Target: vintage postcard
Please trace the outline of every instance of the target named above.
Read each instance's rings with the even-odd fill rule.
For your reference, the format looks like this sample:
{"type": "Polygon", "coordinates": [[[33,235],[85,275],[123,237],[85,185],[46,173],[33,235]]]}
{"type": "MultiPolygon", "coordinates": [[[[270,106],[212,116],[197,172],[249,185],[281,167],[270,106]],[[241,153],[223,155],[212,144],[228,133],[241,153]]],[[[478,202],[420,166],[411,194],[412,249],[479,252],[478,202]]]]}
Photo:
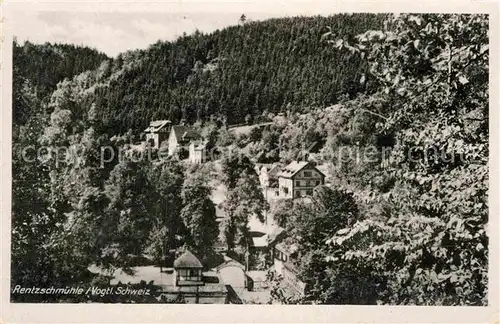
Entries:
{"type": "Polygon", "coordinates": [[[494,171],[498,169],[498,145],[492,141],[498,131],[498,4],[481,2],[415,3],[266,2],[257,0],[244,2],[7,2],[2,5],[2,205],[2,322],[193,322],[326,322],[498,322],[498,219],[494,171]]]}

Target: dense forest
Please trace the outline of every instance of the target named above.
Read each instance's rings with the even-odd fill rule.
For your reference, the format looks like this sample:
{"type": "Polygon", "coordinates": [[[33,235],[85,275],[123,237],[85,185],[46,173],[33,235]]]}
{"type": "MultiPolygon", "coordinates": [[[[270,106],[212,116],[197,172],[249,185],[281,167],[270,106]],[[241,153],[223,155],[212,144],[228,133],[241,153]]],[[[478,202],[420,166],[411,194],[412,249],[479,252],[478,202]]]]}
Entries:
{"type": "Polygon", "coordinates": [[[131,51],[112,59],[91,49],[60,45],[14,44],[14,97],[12,249],[12,284],[62,285],[89,282],[88,265],[128,269],[138,263],[137,256],[147,255],[160,263],[167,250],[186,245],[205,256],[222,232],[229,250],[240,256],[248,252],[249,214],[261,219],[266,210],[288,233],[287,243],[294,244],[299,278],[309,285],[307,296],[298,299],[285,294],[278,277],[273,280],[272,300],[285,303],[447,305],[486,305],[488,280],[488,96],[488,19],[485,15],[407,14],[398,16],[376,15],[339,15],[327,17],[273,19],[261,22],[247,22],[205,35],[198,32],[171,42],[158,42],[146,50],[131,51]],[[218,175],[209,163],[201,167],[187,166],[174,159],[151,161],[122,159],[102,165],[101,147],[120,148],[127,157],[138,153],[133,146],[146,123],[159,117],[193,124],[218,148],[234,148],[221,158],[218,175]],[[286,201],[270,206],[265,202],[254,169],[255,162],[276,162],[285,164],[300,158],[328,167],[328,185],[317,189],[311,199],[315,202],[286,201]],[[210,197],[214,178],[221,182],[228,191],[222,206],[228,217],[221,230],[215,225],[215,207],[210,197]],[[271,125],[238,136],[223,126],[231,124],[267,120],[271,125]],[[41,146],[47,149],[39,163],[27,163],[41,146]],[[63,162],[53,158],[60,148],[69,148],[63,162]],[[23,64],[32,57],[37,64],[23,64]]]}
{"type": "MultiPolygon", "coordinates": [[[[369,81],[359,83],[366,70],[366,65],[355,55],[332,51],[328,43],[322,39],[322,35],[331,29],[337,34],[352,38],[360,32],[381,27],[382,16],[361,14],[357,15],[340,15],[329,17],[300,17],[243,23],[207,34],[199,32],[181,37],[174,42],[158,42],[147,49],[126,52],[113,59],[105,60],[93,76],[91,94],[87,97],[95,106],[98,116],[109,130],[123,133],[130,129],[143,129],[153,119],[171,119],[174,123],[184,119],[190,121],[212,117],[222,118],[229,124],[241,123],[259,115],[264,111],[276,112],[307,107],[319,107],[337,102],[339,94],[348,93],[352,95],[366,88],[369,81]]],[[[90,69],[92,65],[101,62],[103,57],[96,53],[85,57],[87,61],[80,61],[77,55],[67,55],[72,58],[60,61],[63,70],[65,65],[90,69]]],[[[58,70],[35,71],[31,66],[25,67],[36,85],[42,74],[50,74],[49,83],[72,75],[62,73],[58,70]]],[[[32,55],[45,61],[45,52],[33,53],[29,49],[34,46],[28,43],[14,53],[16,62],[29,61],[32,55]]],[[[46,52],[57,52],[48,46],[46,52]]]]}
{"type": "MultiPolygon", "coordinates": [[[[317,160],[330,166],[332,186],[315,191],[312,204],[286,202],[274,212],[291,234],[288,240],[297,247],[295,258],[302,279],[311,284],[308,298],[316,303],[442,305],[487,305],[488,277],[488,237],[486,229],[488,221],[488,56],[488,18],[483,15],[420,15],[406,14],[389,19],[392,27],[360,34],[354,43],[336,36],[333,48],[359,54],[369,62],[370,74],[380,82],[376,93],[369,95],[364,94],[330,109],[319,109],[305,116],[295,116],[277,132],[288,139],[326,138],[326,142],[317,160]]],[[[303,303],[303,299],[293,299],[276,286],[274,297],[287,303],[303,303]]]]}
{"type": "Polygon", "coordinates": [[[103,61],[109,59],[106,55],[88,47],[63,44],[55,44],[47,43],[40,45],[27,42],[20,44],[14,39],[13,48],[13,105],[15,108],[13,111],[13,119],[14,124],[19,125],[24,124],[32,111],[23,91],[35,94],[42,102],[47,103],[52,93],[56,88],[57,84],[67,78],[71,79],[76,75],[88,70],[93,70],[100,66],[103,61]]]}

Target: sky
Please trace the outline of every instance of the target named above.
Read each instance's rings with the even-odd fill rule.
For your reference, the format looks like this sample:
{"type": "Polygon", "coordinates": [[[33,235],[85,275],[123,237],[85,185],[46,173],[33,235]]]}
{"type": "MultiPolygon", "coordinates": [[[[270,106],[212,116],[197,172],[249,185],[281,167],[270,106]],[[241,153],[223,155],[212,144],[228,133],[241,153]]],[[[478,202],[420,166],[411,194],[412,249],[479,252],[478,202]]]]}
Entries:
{"type": "MultiPolygon", "coordinates": [[[[128,13],[64,12],[24,12],[22,21],[30,21],[30,29],[19,28],[15,35],[20,42],[27,40],[37,43],[51,42],[70,43],[93,47],[111,56],[115,56],[119,53],[130,49],[145,48],[159,40],[174,40],[185,32],[189,34],[197,29],[203,32],[211,32],[232,25],[236,25],[241,15],[233,13],[213,15],[206,15],[198,13],[184,13],[180,14],[164,13],[144,13],[140,15],[128,13]]],[[[254,20],[261,20],[267,18],[265,14],[254,15],[254,20]]]]}
{"type": "Polygon", "coordinates": [[[15,0],[5,0],[2,7],[4,29],[8,31],[6,35],[16,36],[19,41],[29,40],[35,43],[53,42],[68,43],[93,47],[111,56],[129,50],[146,48],[159,40],[173,41],[185,32],[189,34],[197,29],[207,33],[238,23],[239,17],[244,13],[249,20],[263,20],[275,17],[306,16],[317,15],[326,16],[341,12],[391,12],[412,11],[421,12],[424,4],[426,11],[445,10],[451,12],[463,12],[474,10],[466,0],[449,2],[445,7],[444,2],[432,0],[400,0],[396,2],[379,1],[333,0],[101,0],[15,0]]]}
{"type": "Polygon", "coordinates": [[[134,2],[108,3],[108,6],[97,3],[44,3],[42,7],[39,3],[7,3],[4,13],[7,23],[11,22],[12,33],[20,43],[26,40],[36,43],[52,42],[67,43],[92,47],[111,56],[129,50],[146,48],[159,40],[172,41],[184,33],[190,34],[197,29],[208,33],[228,26],[237,24],[241,15],[245,14],[248,20],[264,20],[270,18],[302,15],[331,14],[318,6],[292,6],[291,2],[274,0],[266,1],[255,0],[249,1],[239,1],[233,0],[225,2],[205,1],[174,1],[159,3],[145,2],[140,0],[134,2]]]}

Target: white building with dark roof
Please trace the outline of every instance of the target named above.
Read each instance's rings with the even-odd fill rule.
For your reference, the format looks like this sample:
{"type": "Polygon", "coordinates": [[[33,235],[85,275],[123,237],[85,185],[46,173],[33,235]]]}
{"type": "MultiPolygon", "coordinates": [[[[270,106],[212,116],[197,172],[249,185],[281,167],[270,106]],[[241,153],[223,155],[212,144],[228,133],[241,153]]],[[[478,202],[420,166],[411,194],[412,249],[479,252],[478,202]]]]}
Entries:
{"type": "Polygon", "coordinates": [[[203,285],[202,276],[202,272],[203,266],[199,259],[195,256],[188,250],[187,250],[174,261],[174,286],[190,286],[203,285]]]}
{"type": "Polygon", "coordinates": [[[150,122],[149,126],[144,130],[146,142],[150,143],[152,147],[158,149],[165,140],[167,140],[170,130],[171,126],[171,122],[168,120],[156,120],[150,122]]]}
{"type": "MultiPolygon", "coordinates": [[[[187,249],[173,262],[173,268],[162,268],[155,266],[137,266],[132,268],[133,272],[131,273],[120,268],[116,269],[111,275],[109,281],[110,285],[115,286],[127,284],[130,285],[138,285],[145,281],[158,289],[152,297],[159,301],[163,298],[172,303],[220,304],[226,304],[229,302],[228,297],[228,288],[226,283],[222,279],[219,273],[206,268],[196,256],[187,249]]],[[[105,269],[94,265],[88,268],[93,273],[108,276],[111,274],[105,269]]]]}
{"type": "Polygon", "coordinates": [[[325,183],[325,175],[315,166],[312,163],[304,161],[293,161],[278,173],[279,193],[280,198],[299,198],[313,195],[314,188],[325,183]]]}
{"type": "Polygon", "coordinates": [[[192,128],[193,127],[182,125],[176,125],[172,126],[168,140],[168,154],[173,155],[178,152],[182,149],[187,149],[191,141],[201,140],[201,135],[192,128]]]}

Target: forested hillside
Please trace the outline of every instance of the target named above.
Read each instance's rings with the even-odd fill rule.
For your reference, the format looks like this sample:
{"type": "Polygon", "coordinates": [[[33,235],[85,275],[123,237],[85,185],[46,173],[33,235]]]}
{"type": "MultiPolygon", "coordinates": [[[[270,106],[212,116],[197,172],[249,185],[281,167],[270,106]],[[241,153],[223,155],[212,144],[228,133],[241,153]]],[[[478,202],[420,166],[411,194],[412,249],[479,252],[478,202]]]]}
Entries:
{"type": "MultiPolygon", "coordinates": [[[[145,50],[129,52],[109,60],[90,49],[92,59],[74,68],[63,60],[58,60],[60,75],[45,79],[51,60],[29,67],[22,66],[21,55],[15,55],[14,65],[15,93],[23,97],[13,102],[15,112],[30,108],[29,114],[15,120],[13,143],[12,258],[11,285],[66,285],[90,282],[86,272],[90,265],[128,269],[137,264],[136,258],[146,255],[160,265],[166,252],[185,245],[206,256],[222,232],[229,250],[241,256],[247,255],[250,240],[249,217],[271,216],[287,231],[286,243],[293,244],[298,278],[309,285],[306,297],[290,298],[273,282],[271,297],[282,303],[428,305],[488,305],[488,190],[489,124],[488,88],[489,58],[488,19],[487,15],[445,14],[406,14],[388,17],[367,15],[340,15],[328,18],[289,18],[247,23],[205,35],[198,33],[170,42],[160,42],[145,50]],[[223,153],[218,168],[191,166],[174,158],[160,159],[156,149],[147,157],[135,159],[137,136],[151,119],[164,118],[194,124],[223,153]],[[305,158],[328,169],[327,185],[316,187],[310,202],[297,200],[270,207],[264,199],[254,162],[284,163],[305,158]],[[227,190],[222,206],[227,216],[220,229],[216,223],[216,209],[211,197],[213,179],[221,182],[227,190]],[[236,134],[220,124],[267,119],[267,127],[255,127],[247,134],[236,134]],[[104,147],[122,154],[125,158],[108,159],[102,152],[104,147]],[[78,74],[85,64],[99,67],[78,74]],[[66,77],[49,96],[57,80],[66,77]],[[302,150],[313,147],[306,155],[302,150]]],[[[18,300],[31,301],[41,297],[17,296],[18,300]]]]}
{"type": "MultiPolygon", "coordinates": [[[[486,15],[425,14],[421,15],[406,14],[391,18],[392,27],[363,33],[352,43],[336,36],[334,50],[348,50],[364,56],[370,66],[370,73],[380,81],[378,91],[368,96],[361,95],[332,109],[321,109],[302,118],[290,118],[277,133],[284,138],[286,154],[292,154],[298,143],[326,138],[322,158],[330,168],[332,186],[319,189],[313,195],[314,204],[285,204],[277,214],[291,234],[288,240],[296,246],[296,258],[302,279],[311,284],[308,298],[316,303],[345,304],[486,305],[488,288],[488,121],[488,76],[489,68],[488,19],[486,15]]],[[[304,300],[291,300],[277,290],[274,296],[286,303],[300,303],[304,300]]],[[[255,148],[266,148],[261,141],[255,148]]]]}
{"type": "Polygon", "coordinates": [[[47,102],[58,83],[66,78],[71,78],[76,75],[85,71],[95,69],[105,60],[109,58],[106,55],[88,47],[65,44],[55,44],[47,43],[38,45],[28,42],[20,44],[15,40],[13,44],[13,105],[15,108],[13,112],[14,124],[24,124],[31,113],[31,109],[26,98],[31,94],[35,95],[42,101],[47,102]]]}
{"type": "Polygon", "coordinates": [[[170,119],[175,123],[183,119],[190,123],[198,119],[207,119],[211,116],[226,120],[228,124],[240,123],[265,111],[276,112],[307,107],[319,107],[336,102],[340,94],[347,93],[353,95],[366,87],[368,81],[359,83],[367,67],[361,59],[348,53],[332,51],[331,46],[321,36],[331,28],[336,34],[351,37],[361,32],[381,27],[382,16],[360,14],[356,15],[338,15],[330,17],[301,17],[269,20],[261,22],[251,22],[234,26],[209,34],[198,33],[183,36],[172,42],[158,42],[148,49],[127,52],[119,55],[113,61],[103,63],[92,81],[92,91],[86,98],[86,107],[94,102],[99,119],[103,121],[106,131],[123,133],[130,129],[143,129],[151,119],[170,119]]]}

